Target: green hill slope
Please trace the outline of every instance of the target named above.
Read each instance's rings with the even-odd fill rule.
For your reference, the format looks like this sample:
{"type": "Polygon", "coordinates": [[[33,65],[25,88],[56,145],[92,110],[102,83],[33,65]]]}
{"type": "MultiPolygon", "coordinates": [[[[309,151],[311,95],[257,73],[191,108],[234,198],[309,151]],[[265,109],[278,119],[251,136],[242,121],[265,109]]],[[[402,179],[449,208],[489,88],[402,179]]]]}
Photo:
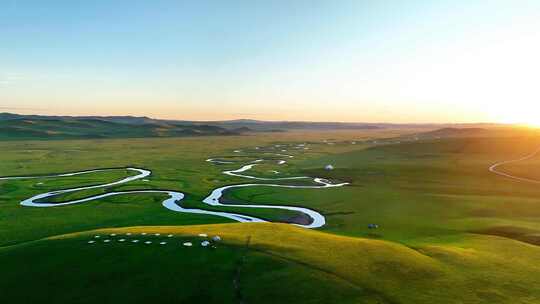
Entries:
{"type": "Polygon", "coordinates": [[[229,224],[190,226],[141,227],[108,229],[65,235],[0,249],[0,260],[13,262],[4,266],[4,274],[0,279],[5,299],[21,303],[35,301],[45,294],[51,299],[61,302],[76,301],[80,303],[120,301],[124,303],[143,303],[159,296],[160,302],[185,301],[215,303],[311,303],[535,303],[540,295],[540,278],[533,275],[540,270],[533,261],[540,259],[540,251],[534,246],[496,237],[470,235],[456,243],[411,248],[391,242],[339,236],[280,224],[260,224],[229,224]],[[223,241],[218,243],[216,249],[203,248],[198,245],[200,233],[222,236],[223,241]],[[141,241],[152,240],[152,244],[135,244],[128,241],[137,238],[141,241]],[[181,242],[194,241],[195,247],[182,247],[181,242]],[[513,247],[512,252],[502,250],[509,245],[513,247]],[[98,240],[96,244],[86,244],[91,239],[98,240]],[[103,243],[104,238],[112,239],[110,243],[103,243]],[[128,242],[117,242],[121,238],[127,238],[128,242]],[[167,241],[167,245],[158,245],[162,240],[167,241]]]}

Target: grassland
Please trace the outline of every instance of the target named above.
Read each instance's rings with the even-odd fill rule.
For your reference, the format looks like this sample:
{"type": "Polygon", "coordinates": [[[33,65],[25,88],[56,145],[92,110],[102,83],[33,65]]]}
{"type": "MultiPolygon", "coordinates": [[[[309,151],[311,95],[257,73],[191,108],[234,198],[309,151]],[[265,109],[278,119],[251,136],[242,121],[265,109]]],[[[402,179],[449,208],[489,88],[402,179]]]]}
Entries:
{"type": "MultiPolygon", "coordinates": [[[[312,149],[296,157],[280,168],[285,174],[319,176],[352,183],[348,187],[324,190],[255,188],[236,189],[226,194],[227,198],[239,202],[297,205],[316,209],[327,217],[327,225],[316,232],[283,224],[237,224],[221,218],[170,212],[162,207],[160,195],[126,195],[84,204],[58,208],[23,208],[17,205],[20,200],[49,189],[114,180],[128,174],[122,170],[70,178],[0,182],[0,260],[3,267],[0,290],[5,299],[21,303],[41,302],[68,303],[114,302],[137,303],[159,302],[252,303],[540,303],[540,241],[540,195],[537,185],[516,182],[490,173],[486,168],[497,161],[518,158],[540,146],[540,138],[536,133],[516,131],[513,135],[445,138],[376,146],[360,143],[352,146],[351,141],[400,135],[393,131],[344,131],[336,132],[281,133],[272,135],[158,139],[0,142],[0,175],[22,175],[72,171],[103,167],[138,166],[154,170],[148,182],[134,182],[108,190],[147,189],[174,189],[186,193],[185,206],[202,207],[200,200],[216,187],[243,182],[240,178],[219,174],[235,165],[214,165],[203,160],[215,156],[231,156],[234,149],[288,142],[312,142],[312,149]],[[175,234],[170,245],[86,244],[94,235],[143,233],[175,234]],[[182,248],[179,244],[185,240],[197,240],[197,233],[220,234],[224,240],[214,251],[198,247],[182,248]],[[335,164],[336,170],[327,171],[320,169],[327,163],[335,164]],[[366,229],[369,223],[377,223],[380,229],[366,229]]],[[[538,158],[501,167],[509,172],[537,179],[538,158]]],[[[270,210],[254,210],[251,214],[276,219],[289,215],[270,210]]],[[[263,175],[269,167],[255,173],[263,175]]]]}

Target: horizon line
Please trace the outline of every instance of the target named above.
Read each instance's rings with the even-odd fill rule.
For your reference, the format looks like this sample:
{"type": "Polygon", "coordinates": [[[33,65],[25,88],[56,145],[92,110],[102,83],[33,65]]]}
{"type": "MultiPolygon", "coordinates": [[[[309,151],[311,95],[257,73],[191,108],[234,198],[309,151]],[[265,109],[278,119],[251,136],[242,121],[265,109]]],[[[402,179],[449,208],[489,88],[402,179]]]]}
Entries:
{"type": "Polygon", "coordinates": [[[181,121],[201,123],[208,122],[220,122],[243,121],[241,120],[258,122],[285,123],[289,122],[300,123],[325,123],[348,124],[363,124],[386,125],[416,125],[420,126],[423,125],[490,125],[513,126],[525,126],[528,124],[522,123],[489,122],[483,121],[485,122],[383,122],[379,121],[377,122],[355,121],[347,122],[348,121],[314,120],[266,120],[247,118],[242,118],[218,120],[201,120],[179,119],[158,118],[150,116],[142,116],[126,114],[127,115],[69,115],[55,114],[51,115],[43,114],[24,114],[13,112],[0,112],[0,114],[7,114],[25,116],[36,116],[59,117],[79,118],[88,117],[104,118],[119,117],[145,118],[154,120],[171,121],[181,121]]]}

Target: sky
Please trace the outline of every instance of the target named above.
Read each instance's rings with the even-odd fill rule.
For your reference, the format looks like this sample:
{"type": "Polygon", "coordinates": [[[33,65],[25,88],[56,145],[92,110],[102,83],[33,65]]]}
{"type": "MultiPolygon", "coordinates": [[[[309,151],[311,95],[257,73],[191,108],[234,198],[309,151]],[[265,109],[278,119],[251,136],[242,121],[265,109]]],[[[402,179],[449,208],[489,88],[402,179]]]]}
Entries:
{"type": "Polygon", "coordinates": [[[240,119],[381,122],[494,122],[540,124],[540,0],[466,0],[436,1],[338,0],[334,1],[302,0],[241,1],[107,0],[0,0],[0,112],[10,112],[55,115],[141,115],[159,118],[199,120],[240,119]]]}

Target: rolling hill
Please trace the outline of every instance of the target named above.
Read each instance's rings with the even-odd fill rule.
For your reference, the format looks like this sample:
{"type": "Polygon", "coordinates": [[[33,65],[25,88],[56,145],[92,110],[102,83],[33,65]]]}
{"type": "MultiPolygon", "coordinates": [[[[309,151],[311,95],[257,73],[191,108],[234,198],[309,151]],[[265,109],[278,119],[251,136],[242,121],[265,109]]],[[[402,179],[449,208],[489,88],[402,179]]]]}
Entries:
{"type": "Polygon", "coordinates": [[[428,132],[425,132],[424,135],[438,136],[443,137],[454,137],[473,136],[484,135],[489,133],[489,130],[482,128],[462,128],[446,127],[448,128],[443,128],[428,132]]]}
{"type": "Polygon", "coordinates": [[[73,139],[96,138],[127,138],[150,137],[171,137],[221,135],[238,135],[246,131],[245,129],[241,130],[229,130],[217,126],[201,125],[186,125],[163,122],[142,121],[136,124],[130,123],[131,119],[65,118],[29,118],[23,117],[19,118],[0,119],[0,140],[52,139],[73,139]]]}
{"type": "Polygon", "coordinates": [[[412,129],[426,130],[427,132],[418,134],[430,137],[450,137],[476,135],[484,135],[492,127],[501,125],[491,124],[407,124],[332,122],[290,121],[266,121],[246,119],[215,121],[164,120],[141,116],[65,116],[25,115],[9,113],[0,113],[0,140],[37,139],[74,139],[97,138],[134,138],[157,137],[207,136],[226,135],[238,135],[256,132],[316,131],[349,130],[412,129]]]}

